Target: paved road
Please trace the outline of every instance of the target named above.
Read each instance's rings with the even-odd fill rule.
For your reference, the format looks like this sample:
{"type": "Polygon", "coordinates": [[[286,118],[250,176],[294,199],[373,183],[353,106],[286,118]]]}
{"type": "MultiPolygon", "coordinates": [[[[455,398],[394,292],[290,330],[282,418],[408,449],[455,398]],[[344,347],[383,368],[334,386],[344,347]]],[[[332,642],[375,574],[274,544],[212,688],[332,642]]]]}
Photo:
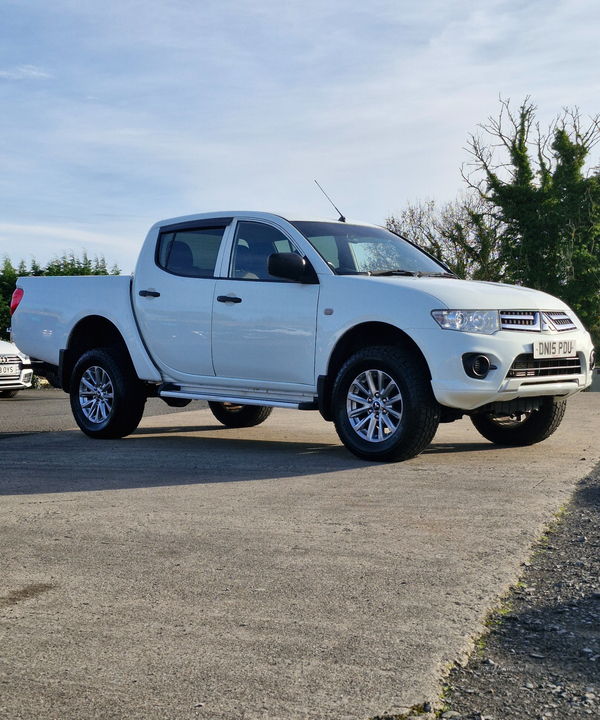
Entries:
{"type": "Polygon", "coordinates": [[[153,400],[137,433],[122,441],[92,441],[71,427],[67,398],[47,390],[0,403],[0,718],[122,718],[299,719],[358,720],[395,713],[437,697],[445,666],[467,653],[486,613],[516,577],[534,539],[571,493],[573,484],[600,460],[600,394],[585,393],[571,400],[564,423],[551,440],[529,449],[498,449],[482,439],[467,420],[441,427],[430,449],[410,462],[393,465],[365,464],[345,452],[332,429],[315,414],[278,410],[261,427],[238,431],[221,428],[206,408],[157,415],[165,406],[153,400]]]}

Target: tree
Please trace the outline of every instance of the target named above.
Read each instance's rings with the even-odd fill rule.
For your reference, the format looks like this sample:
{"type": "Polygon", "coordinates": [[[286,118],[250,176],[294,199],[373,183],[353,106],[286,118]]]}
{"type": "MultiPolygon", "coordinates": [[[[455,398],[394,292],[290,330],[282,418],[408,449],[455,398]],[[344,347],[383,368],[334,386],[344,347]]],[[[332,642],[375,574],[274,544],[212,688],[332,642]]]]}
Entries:
{"type": "Polygon", "coordinates": [[[12,264],[8,256],[4,256],[3,263],[0,270],[0,339],[8,339],[9,335],[6,331],[10,324],[10,303],[16,284],[17,278],[23,276],[90,275],[120,275],[120,270],[116,262],[112,267],[109,273],[104,256],[95,256],[93,261],[89,257],[84,249],[81,258],[77,257],[72,251],[68,254],[64,252],[61,257],[56,256],[42,268],[33,257],[28,271],[25,262],[21,260],[16,270],[12,264]]]}
{"type": "Polygon", "coordinates": [[[562,299],[574,309],[586,326],[598,336],[600,329],[600,176],[598,167],[585,170],[589,154],[600,138],[600,115],[593,118],[584,129],[579,110],[565,109],[544,135],[535,121],[536,108],[527,98],[515,114],[507,101],[501,100],[501,116],[480,127],[484,134],[470,137],[471,171],[462,173],[469,186],[488,206],[495,220],[503,227],[499,258],[508,281],[545,291],[562,299]]]}
{"type": "Polygon", "coordinates": [[[481,125],[479,134],[470,136],[467,149],[471,159],[461,170],[468,189],[455,201],[438,207],[433,200],[408,206],[400,214],[387,219],[388,228],[400,232],[445,262],[460,276],[483,280],[498,280],[534,288],[559,297],[572,307],[593,335],[596,346],[600,345],[600,167],[590,164],[590,152],[600,140],[600,116],[591,117],[585,128],[578,109],[565,109],[543,134],[536,120],[536,108],[527,97],[517,111],[513,111],[509,101],[501,100],[500,116],[481,125]]]}
{"type": "Polygon", "coordinates": [[[0,339],[8,339],[8,334],[6,331],[10,324],[10,303],[18,275],[16,270],[12,265],[8,256],[4,256],[3,263],[0,272],[0,339]]]}
{"type": "Polygon", "coordinates": [[[464,194],[456,200],[438,207],[433,199],[411,205],[410,202],[399,215],[390,215],[386,221],[386,228],[409,239],[446,264],[459,276],[478,280],[499,281],[503,280],[503,272],[498,260],[499,256],[502,225],[491,212],[486,202],[473,192],[464,194]]]}

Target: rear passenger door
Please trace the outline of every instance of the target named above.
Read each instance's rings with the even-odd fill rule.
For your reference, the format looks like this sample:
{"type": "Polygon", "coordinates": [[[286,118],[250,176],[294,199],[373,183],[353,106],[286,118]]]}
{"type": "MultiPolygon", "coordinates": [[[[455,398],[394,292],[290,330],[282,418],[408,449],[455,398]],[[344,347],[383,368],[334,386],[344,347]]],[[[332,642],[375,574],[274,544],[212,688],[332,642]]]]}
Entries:
{"type": "Polygon", "coordinates": [[[211,349],[211,319],[216,269],[220,263],[223,240],[232,218],[222,218],[215,220],[205,220],[163,227],[158,235],[154,257],[148,257],[145,263],[136,269],[133,292],[136,314],[142,335],[152,357],[162,370],[172,376],[214,376],[211,349]]]}

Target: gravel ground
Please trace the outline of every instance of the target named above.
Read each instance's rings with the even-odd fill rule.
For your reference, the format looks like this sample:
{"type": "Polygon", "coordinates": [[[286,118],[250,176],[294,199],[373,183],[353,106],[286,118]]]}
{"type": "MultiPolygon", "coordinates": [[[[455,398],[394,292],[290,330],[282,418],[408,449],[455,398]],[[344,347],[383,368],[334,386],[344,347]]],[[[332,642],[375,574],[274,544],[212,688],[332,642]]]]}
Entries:
{"type": "Polygon", "coordinates": [[[427,705],[412,714],[421,718],[440,718],[460,720],[534,720],[600,717],[600,465],[579,484],[572,501],[535,548],[530,562],[525,564],[520,582],[503,601],[500,609],[488,619],[489,632],[481,638],[466,667],[454,667],[448,678],[442,707],[435,712],[427,705]]]}

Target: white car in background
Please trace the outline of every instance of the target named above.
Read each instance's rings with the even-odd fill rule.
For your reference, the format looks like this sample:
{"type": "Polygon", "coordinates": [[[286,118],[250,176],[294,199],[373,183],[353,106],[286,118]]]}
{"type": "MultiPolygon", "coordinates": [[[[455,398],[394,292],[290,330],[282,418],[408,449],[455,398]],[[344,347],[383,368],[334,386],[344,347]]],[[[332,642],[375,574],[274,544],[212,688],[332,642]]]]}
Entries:
{"type": "Polygon", "coordinates": [[[33,373],[30,358],[19,350],[14,344],[6,341],[0,340],[0,399],[10,398],[15,396],[18,391],[31,387],[32,383],[33,373]]]}

